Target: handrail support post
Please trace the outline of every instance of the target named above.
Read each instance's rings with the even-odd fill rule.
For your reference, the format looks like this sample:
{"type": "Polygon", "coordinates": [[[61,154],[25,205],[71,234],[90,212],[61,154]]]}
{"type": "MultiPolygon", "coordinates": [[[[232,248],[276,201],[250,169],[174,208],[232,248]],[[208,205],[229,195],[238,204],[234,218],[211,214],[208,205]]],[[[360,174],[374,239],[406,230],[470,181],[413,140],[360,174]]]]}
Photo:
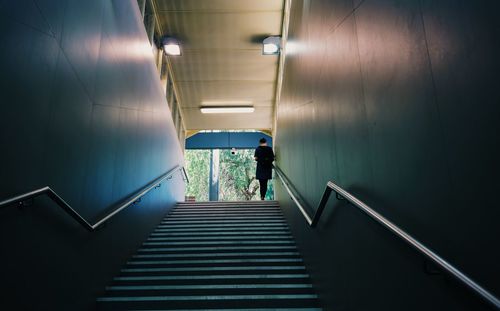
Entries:
{"type": "Polygon", "coordinates": [[[324,209],[325,208],[331,194],[332,190],[331,188],[327,186],[324,191],[321,199],[317,209],[314,215],[310,226],[314,228],[317,224],[318,223],[324,209]]]}

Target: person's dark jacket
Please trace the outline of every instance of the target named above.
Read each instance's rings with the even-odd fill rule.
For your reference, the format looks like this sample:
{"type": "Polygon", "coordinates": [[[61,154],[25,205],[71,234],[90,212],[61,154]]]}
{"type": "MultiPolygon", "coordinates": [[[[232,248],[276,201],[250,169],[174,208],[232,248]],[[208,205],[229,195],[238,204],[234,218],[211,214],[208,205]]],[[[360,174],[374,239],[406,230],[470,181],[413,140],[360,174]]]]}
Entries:
{"type": "Polygon", "coordinates": [[[257,162],[256,177],[258,179],[272,179],[272,163],[274,160],[274,154],[272,148],[268,146],[258,146],[255,151],[254,156],[257,162]]]}

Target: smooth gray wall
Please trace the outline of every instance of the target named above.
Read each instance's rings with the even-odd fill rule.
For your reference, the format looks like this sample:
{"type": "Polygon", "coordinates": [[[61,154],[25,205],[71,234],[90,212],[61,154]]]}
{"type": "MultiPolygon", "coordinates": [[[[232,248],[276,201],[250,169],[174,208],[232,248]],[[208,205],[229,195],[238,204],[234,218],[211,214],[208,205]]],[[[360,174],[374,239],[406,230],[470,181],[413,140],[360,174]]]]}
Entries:
{"type": "MultiPolygon", "coordinates": [[[[105,1],[101,0],[17,0],[0,2],[0,86],[0,144],[1,148],[0,199],[48,185],[92,223],[116,204],[183,161],[181,150],[136,1],[132,0],[105,1]]],[[[19,211],[12,207],[0,211],[1,248],[2,284],[3,303],[16,302],[19,308],[76,310],[90,308],[94,299],[126,260],[174,203],[183,199],[184,185],[179,173],[156,190],[97,232],[89,233],[47,200],[37,199],[34,205],[19,211]]]]}
{"type": "MultiPolygon", "coordinates": [[[[275,145],[278,163],[308,203],[315,208],[328,180],[333,180],[419,239],[500,297],[499,207],[497,198],[500,187],[499,169],[500,97],[497,86],[500,69],[500,25],[498,1],[458,1],[430,0],[412,1],[378,0],[353,1],[345,0],[292,0],[289,47],[294,48],[287,54],[275,145]]],[[[310,230],[277,182],[277,192],[327,306],[335,310],[482,310],[485,306],[472,295],[447,277],[425,274],[423,258],[351,206],[332,201],[318,229],[310,230]]]]}

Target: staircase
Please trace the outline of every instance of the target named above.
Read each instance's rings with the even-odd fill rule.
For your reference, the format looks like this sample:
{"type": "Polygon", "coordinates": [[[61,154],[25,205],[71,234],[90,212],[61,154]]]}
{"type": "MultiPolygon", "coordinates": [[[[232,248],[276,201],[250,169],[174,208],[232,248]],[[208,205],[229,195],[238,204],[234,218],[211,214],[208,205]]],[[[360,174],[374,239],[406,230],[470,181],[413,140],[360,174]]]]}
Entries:
{"type": "Polygon", "coordinates": [[[106,288],[105,296],[97,299],[99,310],[283,310],[320,310],[318,300],[286,222],[276,201],[251,201],[247,202],[191,202],[179,203],[164,219],[143,245],[121,271],[120,276],[115,278],[112,285],[106,288]]]}

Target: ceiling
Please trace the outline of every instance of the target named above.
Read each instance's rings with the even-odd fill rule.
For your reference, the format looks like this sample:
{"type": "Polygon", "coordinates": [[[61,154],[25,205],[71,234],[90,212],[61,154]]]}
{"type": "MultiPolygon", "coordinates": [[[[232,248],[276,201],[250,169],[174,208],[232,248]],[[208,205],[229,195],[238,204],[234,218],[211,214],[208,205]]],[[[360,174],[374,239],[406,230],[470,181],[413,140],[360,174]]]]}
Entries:
{"type": "Polygon", "coordinates": [[[155,0],[156,12],[163,34],[175,37],[181,42],[182,56],[169,56],[173,71],[173,75],[187,130],[224,129],[271,129],[272,124],[279,56],[261,55],[261,41],[269,35],[281,35],[283,7],[284,0],[155,0]],[[218,106],[229,105],[233,103],[251,103],[255,108],[255,112],[248,114],[201,114],[199,108],[203,102],[218,106]]]}

